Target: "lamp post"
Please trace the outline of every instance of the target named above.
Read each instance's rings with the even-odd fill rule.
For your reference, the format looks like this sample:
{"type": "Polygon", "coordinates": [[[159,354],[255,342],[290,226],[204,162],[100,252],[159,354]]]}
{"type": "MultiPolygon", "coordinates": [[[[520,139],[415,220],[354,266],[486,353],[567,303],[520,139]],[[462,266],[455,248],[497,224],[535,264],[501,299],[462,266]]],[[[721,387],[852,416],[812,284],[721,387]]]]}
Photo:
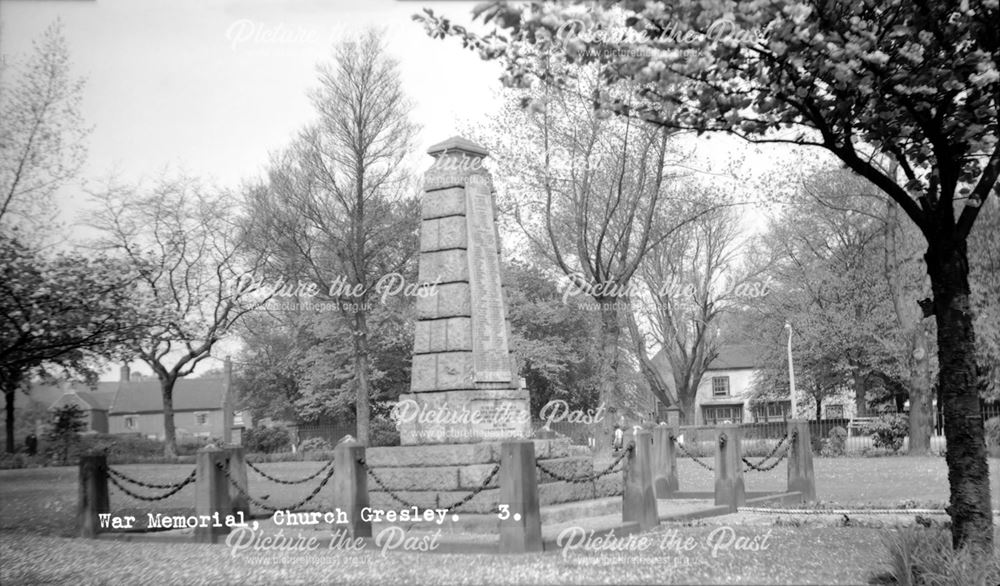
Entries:
{"type": "Polygon", "coordinates": [[[786,322],[785,327],[788,331],[787,354],[789,373],[790,388],[791,408],[791,412],[792,418],[795,418],[797,411],[796,390],[792,354],[792,346],[791,342],[792,334],[792,327],[790,323],[786,322]]]}

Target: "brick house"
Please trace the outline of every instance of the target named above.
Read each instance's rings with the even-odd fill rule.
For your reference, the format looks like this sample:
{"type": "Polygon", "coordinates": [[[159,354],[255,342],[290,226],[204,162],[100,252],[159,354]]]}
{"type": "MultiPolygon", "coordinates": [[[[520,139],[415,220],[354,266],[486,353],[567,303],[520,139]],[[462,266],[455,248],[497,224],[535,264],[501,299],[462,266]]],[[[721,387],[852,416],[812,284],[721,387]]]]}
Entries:
{"type": "MultiPolygon", "coordinates": [[[[37,401],[51,400],[49,410],[71,403],[81,406],[87,421],[87,431],[116,434],[136,434],[155,439],[164,439],[164,423],[162,395],[158,379],[133,376],[128,366],[121,366],[119,382],[100,382],[91,388],[81,383],[65,383],[59,387],[51,385],[34,385],[28,397],[37,401]]],[[[218,438],[228,442],[239,438],[243,428],[250,426],[249,414],[234,411],[230,394],[231,382],[231,364],[227,359],[223,376],[212,378],[183,378],[176,381],[173,392],[174,420],[178,440],[185,437],[218,438]]]]}

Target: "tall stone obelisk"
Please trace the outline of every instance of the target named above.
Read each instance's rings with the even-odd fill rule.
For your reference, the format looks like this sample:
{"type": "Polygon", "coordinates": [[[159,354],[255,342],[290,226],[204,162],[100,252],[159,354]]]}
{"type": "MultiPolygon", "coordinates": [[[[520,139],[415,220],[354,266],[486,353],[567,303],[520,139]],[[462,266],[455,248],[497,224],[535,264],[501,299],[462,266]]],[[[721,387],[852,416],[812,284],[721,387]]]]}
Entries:
{"type": "Polygon", "coordinates": [[[402,445],[493,441],[529,437],[530,429],[528,390],[521,389],[510,347],[510,329],[504,302],[493,184],[482,162],[488,151],[463,138],[453,137],[428,149],[435,162],[425,176],[420,235],[419,278],[422,288],[416,303],[417,313],[410,394],[401,395],[398,409],[402,445]]]}

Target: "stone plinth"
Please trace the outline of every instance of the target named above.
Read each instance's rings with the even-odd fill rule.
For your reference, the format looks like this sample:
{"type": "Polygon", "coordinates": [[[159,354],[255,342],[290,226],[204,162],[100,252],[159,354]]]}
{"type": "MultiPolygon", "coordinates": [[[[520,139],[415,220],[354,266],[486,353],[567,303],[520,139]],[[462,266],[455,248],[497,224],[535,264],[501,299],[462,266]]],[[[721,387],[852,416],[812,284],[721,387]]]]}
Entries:
{"type": "MultiPolygon", "coordinates": [[[[501,444],[492,442],[446,445],[428,445],[367,448],[366,461],[383,485],[407,501],[428,508],[446,507],[458,502],[482,484],[501,460],[501,444]]],[[[616,472],[591,483],[573,484],[555,480],[535,467],[540,502],[542,506],[604,497],[621,493],[623,485],[622,472],[616,472]]],[[[594,473],[591,456],[575,455],[568,439],[550,440],[534,440],[536,457],[546,469],[563,476],[577,477],[594,473]]],[[[459,514],[492,514],[500,502],[499,476],[492,479],[487,488],[459,509],[459,514]]],[[[371,507],[397,509],[401,506],[375,482],[368,482],[371,507]]]]}
{"type": "Polygon", "coordinates": [[[428,149],[436,161],[425,176],[418,277],[423,293],[418,297],[410,393],[402,395],[396,413],[402,445],[486,442],[530,437],[530,405],[527,391],[519,387],[515,363],[509,347],[510,328],[505,309],[501,272],[493,186],[489,174],[481,165],[487,154],[485,149],[457,136],[428,149]]]}
{"type": "Polygon", "coordinates": [[[414,393],[401,395],[396,411],[400,416],[398,425],[402,445],[465,443],[485,441],[491,442],[525,438],[531,434],[528,391],[510,390],[460,390],[428,393],[414,393]]]}

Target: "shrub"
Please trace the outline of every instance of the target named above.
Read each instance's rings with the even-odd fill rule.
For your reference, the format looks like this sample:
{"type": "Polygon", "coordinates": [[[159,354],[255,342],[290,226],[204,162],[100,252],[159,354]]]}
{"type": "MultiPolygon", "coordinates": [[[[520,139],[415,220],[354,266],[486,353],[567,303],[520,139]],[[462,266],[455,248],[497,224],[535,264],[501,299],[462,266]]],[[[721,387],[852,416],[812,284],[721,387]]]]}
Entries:
{"type": "Polygon", "coordinates": [[[747,457],[762,457],[766,456],[772,451],[779,440],[763,439],[754,439],[741,442],[741,448],[742,456],[747,457]]]}
{"type": "Polygon", "coordinates": [[[146,438],[139,435],[124,435],[97,434],[83,438],[81,448],[88,452],[105,452],[112,463],[123,463],[152,458],[163,457],[164,443],[159,440],[146,438]]]}
{"type": "Polygon", "coordinates": [[[211,438],[197,437],[190,437],[177,441],[177,455],[194,455],[199,450],[206,446],[210,443],[214,443],[211,438]]]}
{"type": "Polygon", "coordinates": [[[873,577],[872,583],[883,584],[897,584],[910,586],[935,585],[945,586],[949,585],[960,586],[976,584],[1000,584],[1000,550],[995,550],[983,563],[966,550],[953,550],[952,539],[949,529],[939,527],[933,528],[907,527],[883,534],[883,542],[887,550],[889,571],[873,577]]]}
{"type": "Polygon", "coordinates": [[[86,429],[85,415],[80,407],[75,404],[68,404],[54,410],[52,414],[47,439],[58,446],[56,453],[63,463],[67,463],[70,455],[70,447],[78,442],[81,432],[86,429]]]}
{"type": "Polygon", "coordinates": [[[48,457],[42,454],[29,455],[21,452],[12,454],[4,452],[0,452],[0,470],[41,467],[48,464],[48,457]]]}
{"type": "Polygon", "coordinates": [[[905,415],[893,414],[883,414],[872,421],[865,426],[865,432],[873,435],[873,445],[877,448],[884,448],[892,452],[898,451],[902,446],[904,440],[908,434],[909,430],[908,420],[905,415]]]}
{"type": "Polygon", "coordinates": [[[400,434],[394,423],[388,419],[382,418],[373,418],[371,422],[370,431],[370,439],[369,444],[372,446],[396,446],[400,445],[400,434]]]}
{"type": "Polygon", "coordinates": [[[810,434],[810,443],[811,449],[813,454],[820,454],[824,447],[824,440],[820,435],[816,434],[810,434]]]}
{"type": "Polygon", "coordinates": [[[299,445],[299,452],[328,451],[332,449],[331,445],[325,438],[319,437],[313,437],[305,440],[299,445]]]}
{"type": "Polygon", "coordinates": [[[985,433],[987,446],[991,448],[1000,448],[1000,416],[996,417],[993,417],[985,421],[985,433]]]}
{"type": "Polygon", "coordinates": [[[824,446],[820,454],[828,457],[837,457],[845,455],[846,451],[846,443],[847,431],[842,427],[838,426],[831,429],[828,434],[828,439],[824,442],[824,446]]]}
{"type": "Polygon", "coordinates": [[[243,445],[248,452],[255,452],[270,453],[281,452],[290,450],[290,436],[287,429],[282,426],[274,426],[272,427],[259,427],[246,430],[243,439],[243,445]]]}

